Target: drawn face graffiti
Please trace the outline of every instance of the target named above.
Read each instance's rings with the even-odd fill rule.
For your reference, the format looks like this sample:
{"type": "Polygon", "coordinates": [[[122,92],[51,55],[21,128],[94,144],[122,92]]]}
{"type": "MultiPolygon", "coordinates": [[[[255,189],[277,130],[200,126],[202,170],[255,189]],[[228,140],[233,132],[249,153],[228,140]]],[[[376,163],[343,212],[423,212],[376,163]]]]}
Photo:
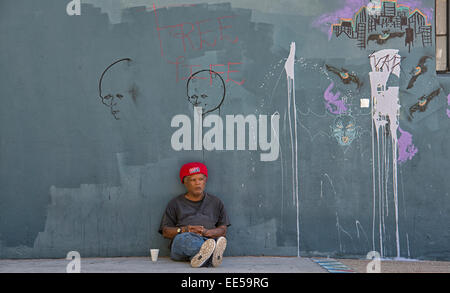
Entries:
{"type": "Polygon", "coordinates": [[[341,115],[335,119],[334,124],[332,127],[333,136],[334,136],[339,144],[343,146],[346,146],[350,145],[357,135],[357,130],[355,121],[353,117],[349,115],[341,115]]]}
{"type": "MultiPolygon", "coordinates": [[[[106,87],[103,84],[103,80],[105,76],[109,69],[110,69],[115,65],[121,62],[125,61],[129,62],[132,60],[128,58],[124,58],[116,61],[107,67],[102,74],[99,81],[99,97],[101,98],[101,102],[110,109],[111,114],[113,115],[116,120],[120,120],[119,115],[120,110],[118,108],[118,104],[124,97],[124,91],[116,90],[114,87],[117,85],[110,85],[106,87]],[[106,94],[102,93],[106,90],[106,94]]],[[[137,93],[137,89],[134,83],[131,89],[127,91],[130,93],[134,101],[135,101],[137,93]]]]}
{"type": "Polygon", "coordinates": [[[191,75],[187,83],[187,96],[188,100],[193,106],[198,107],[202,107],[204,115],[217,109],[221,106],[224,100],[226,91],[225,87],[225,83],[222,78],[218,73],[211,70],[201,70],[191,75]]]}
{"type": "Polygon", "coordinates": [[[120,112],[117,107],[118,103],[118,101],[122,99],[124,95],[120,94],[114,94],[116,95],[111,94],[107,94],[106,96],[101,97],[102,99],[102,103],[111,109],[111,114],[116,118],[114,119],[119,120],[118,113],[120,112]]]}

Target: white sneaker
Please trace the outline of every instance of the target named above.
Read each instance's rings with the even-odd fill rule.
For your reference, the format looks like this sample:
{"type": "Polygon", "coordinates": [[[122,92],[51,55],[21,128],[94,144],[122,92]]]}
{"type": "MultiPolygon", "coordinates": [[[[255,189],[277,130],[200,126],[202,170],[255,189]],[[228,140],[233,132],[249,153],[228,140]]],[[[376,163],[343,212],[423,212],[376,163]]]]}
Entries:
{"type": "Polygon", "coordinates": [[[216,247],[213,253],[212,262],[213,267],[217,267],[220,265],[221,265],[223,258],[223,254],[225,250],[227,243],[227,239],[224,237],[219,237],[216,242],[216,247]]]}
{"type": "Polygon", "coordinates": [[[207,239],[202,245],[199,252],[192,258],[190,263],[192,267],[196,268],[200,267],[210,258],[214,251],[216,247],[216,242],[212,239],[207,239]]]}

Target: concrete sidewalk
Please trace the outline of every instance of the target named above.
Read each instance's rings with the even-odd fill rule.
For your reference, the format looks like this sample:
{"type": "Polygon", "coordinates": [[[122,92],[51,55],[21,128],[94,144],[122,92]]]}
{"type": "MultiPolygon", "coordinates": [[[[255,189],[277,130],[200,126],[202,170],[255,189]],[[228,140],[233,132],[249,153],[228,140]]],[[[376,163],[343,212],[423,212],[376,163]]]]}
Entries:
{"type": "MultiPolygon", "coordinates": [[[[263,256],[259,257],[247,256],[245,257],[224,257],[222,265],[216,268],[192,268],[188,262],[176,262],[167,257],[160,257],[157,262],[152,262],[150,257],[126,257],[104,258],[81,258],[81,273],[325,273],[330,272],[309,258],[305,257],[273,257],[263,256]]],[[[65,259],[0,259],[0,273],[66,273],[66,268],[70,261],[65,259]]],[[[381,273],[450,273],[450,262],[438,261],[429,261],[407,260],[401,261],[381,260],[381,273]]],[[[361,259],[342,259],[312,258],[318,260],[334,260],[348,267],[356,273],[366,273],[369,260],[361,259]]]]}
{"type": "MultiPolygon", "coordinates": [[[[414,260],[381,260],[380,265],[380,269],[381,273],[450,273],[450,262],[446,261],[436,261],[414,260]]],[[[360,259],[336,259],[345,265],[352,268],[355,272],[360,273],[367,273],[367,266],[370,262],[370,260],[360,259]]]]}
{"type": "MultiPolygon", "coordinates": [[[[224,257],[222,265],[216,268],[192,268],[188,262],[177,262],[173,261],[168,257],[160,257],[157,262],[152,262],[150,257],[118,257],[116,258],[81,258],[81,273],[326,273],[327,271],[308,258],[286,257],[224,257]]],[[[66,273],[66,267],[70,262],[70,260],[62,259],[45,259],[7,260],[0,260],[0,273],[66,273]]]]}

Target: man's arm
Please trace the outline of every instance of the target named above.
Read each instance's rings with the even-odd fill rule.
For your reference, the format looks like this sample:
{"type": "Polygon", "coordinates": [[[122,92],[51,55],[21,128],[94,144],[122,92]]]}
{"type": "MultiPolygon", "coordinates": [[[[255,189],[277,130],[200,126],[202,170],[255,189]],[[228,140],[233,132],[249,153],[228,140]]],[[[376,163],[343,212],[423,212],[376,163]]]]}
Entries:
{"type": "Polygon", "coordinates": [[[163,228],[162,234],[164,238],[173,239],[178,233],[177,231],[179,227],[167,227],[167,226],[163,228]]]}
{"type": "Polygon", "coordinates": [[[203,233],[202,232],[202,236],[210,238],[217,238],[222,236],[226,237],[227,227],[225,224],[214,229],[205,229],[203,233]]]}
{"type": "Polygon", "coordinates": [[[189,226],[175,227],[169,227],[167,226],[163,228],[163,237],[170,239],[173,239],[178,233],[178,229],[181,228],[181,233],[192,232],[203,236],[203,234],[206,230],[203,226],[199,226],[187,225],[189,226]]]}

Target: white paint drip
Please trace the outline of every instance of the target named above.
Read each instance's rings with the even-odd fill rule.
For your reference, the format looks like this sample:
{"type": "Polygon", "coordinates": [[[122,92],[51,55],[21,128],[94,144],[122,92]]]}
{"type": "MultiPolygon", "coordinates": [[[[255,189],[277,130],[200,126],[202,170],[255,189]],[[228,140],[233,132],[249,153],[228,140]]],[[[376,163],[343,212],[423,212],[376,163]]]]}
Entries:
{"type": "MultiPolygon", "coordinates": [[[[372,134],[373,194],[373,202],[374,206],[373,215],[373,237],[375,237],[375,199],[376,195],[375,180],[375,145],[374,138],[375,132],[377,139],[378,186],[379,206],[379,236],[381,257],[383,254],[383,234],[385,233],[384,218],[384,203],[388,204],[387,191],[387,185],[389,170],[389,157],[387,157],[387,144],[384,139],[384,134],[389,121],[389,131],[391,138],[392,160],[393,184],[394,201],[395,207],[397,257],[400,257],[398,214],[398,197],[397,174],[397,156],[398,142],[397,131],[399,124],[399,87],[390,86],[388,89],[387,84],[391,73],[400,78],[400,69],[401,57],[396,49],[386,49],[375,52],[369,56],[372,70],[369,74],[371,84],[372,102],[372,134]],[[380,151],[380,139],[381,141],[381,154],[380,151]]],[[[375,242],[373,242],[373,248],[375,248],[375,242]]]]}
{"type": "Polygon", "coordinates": [[[295,95],[295,72],[294,68],[295,60],[295,56],[296,46],[294,41],[290,45],[290,53],[285,63],[284,68],[286,72],[287,79],[288,99],[288,113],[290,136],[291,141],[292,169],[293,179],[292,177],[293,200],[295,207],[296,205],[297,211],[297,256],[300,257],[299,232],[299,212],[298,189],[298,159],[297,152],[298,154],[297,137],[297,113],[295,95]],[[292,133],[291,108],[291,102],[293,106],[294,120],[294,136],[292,133]]]}
{"type": "Polygon", "coordinates": [[[321,188],[320,197],[323,198],[323,182],[321,179],[321,188]]]}
{"type": "Polygon", "coordinates": [[[356,219],[355,224],[357,232],[357,236],[359,240],[360,236],[360,234],[359,230],[360,228],[363,233],[365,237],[368,244],[369,244],[369,240],[365,231],[364,230],[364,229],[361,223],[357,220],[356,219]]]}
{"type": "Polygon", "coordinates": [[[345,230],[340,224],[339,221],[338,213],[336,211],[336,227],[338,232],[338,236],[340,251],[343,252],[342,244],[341,233],[340,235],[341,230],[343,232],[350,238],[351,242],[353,242],[353,238],[350,234],[350,233],[345,230]]]}
{"type": "Polygon", "coordinates": [[[339,227],[340,227],[338,214],[336,211],[336,226],[338,234],[338,238],[340,250],[341,253],[342,251],[342,244],[340,235],[340,231],[339,227]]]}
{"type": "Polygon", "coordinates": [[[408,254],[408,258],[410,258],[410,252],[409,241],[409,237],[407,232],[406,234],[407,244],[408,254]]]}
{"type": "Polygon", "coordinates": [[[332,181],[330,177],[327,173],[324,173],[324,176],[326,176],[333,190],[335,197],[337,194],[332,181]]]}
{"type": "Polygon", "coordinates": [[[360,236],[359,231],[358,224],[360,224],[358,220],[357,219],[355,223],[357,232],[357,237],[359,240],[360,236]]]}

